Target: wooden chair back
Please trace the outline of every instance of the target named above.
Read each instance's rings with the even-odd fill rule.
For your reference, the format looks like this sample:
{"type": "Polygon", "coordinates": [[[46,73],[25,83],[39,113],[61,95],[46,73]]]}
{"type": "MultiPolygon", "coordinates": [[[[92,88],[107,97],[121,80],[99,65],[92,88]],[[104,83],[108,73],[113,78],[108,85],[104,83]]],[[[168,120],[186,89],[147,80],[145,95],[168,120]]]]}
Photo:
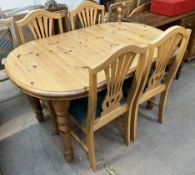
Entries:
{"type": "Polygon", "coordinates": [[[148,63],[148,64],[145,68],[145,70],[143,78],[141,83],[140,86],[138,94],[146,96],[144,97],[146,98],[142,98],[142,102],[149,98],[148,96],[149,96],[153,97],[155,93],[158,94],[158,92],[160,93],[164,90],[169,88],[172,81],[180,65],[185,53],[189,39],[191,31],[191,30],[178,26],[175,26],[168,29],[154,41],[149,44],[151,44],[151,48],[153,53],[156,53],[157,56],[153,65],[151,59],[148,63]],[[169,68],[168,72],[166,72],[166,68],[170,62],[172,63],[169,68]]]}
{"type": "Polygon", "coordinates": [[[142,76],[143,71],[142,67],[147,61],[146,57],[146,53],[147,47],[141,47],[130,45],[131,46],[126,46],[119,49],[114,52],[116,53],[111,54],[106,61],[97,66],[93,68],[89,68],[89,94],[88,105],[87,124],[87,128],[93,128],[96,130],[110,121],[119,116],[130,109],[139,86],[142,76]],[[100,116],[97,120],[95,117],[96,113],[97,97],[97,79],[99,73],[105,74],[106,79],[105,83],[107,88],[106,89],[107,92],[102,104],[102,111],[100,116]],[[126,103],[128,107],[124,109],[120,102],[123,95],[123,89],[122,89],[124,81],[127,77],[129,70],[133,63],[134,65],[136,60],[138,63],[138,65],[136,68],[132,85],[127,98],[126,103]]]}
{"type": "Polygon", "coordinates": [[[150,3],[151,0],[137,0],[137,6],[139,6],[143,4],[150,3]]]}
{"type": "Polygon", "coordinates": [[[26,42],[25,41],[23,27],[27,25],[32,33],[33,37],[37,40],[38,39],[45,38],[53,35],[54,33],[54,21],[55,19],[58,20],[58,25],[60,34],[61,33],[63,33],[62,20],[62,16],[60,13],[56,13],[50,12],[46,10],[40,9],[36,10],[33,10],[29,13],[21,20],[17,22],[16,22],[18,29],[19,34],[22,44],[26,42]]]}
{"type": "Polygon", "coordinates": [[[150,4],[152,3],[148,2],[145,2],[147,3],[144,3],[140,5],[139,5],[132,11],[128,17],[131,17],[132,16],[140,13],[150,9],[150,4]]]}
{"type": "MultiPolygon", "coordinates": [[[[150,2],[150,0],[132,0],[134,3],[136,7],[137,7],[148,2],[150,2]]],[[[112,0],[111,3],[111,4],[116,3],[128,1],[126,0],[112,0]]]]}
{"type": "Polygon", "coordinates": [[[77,28],[83,27],[81,28],[88,27],[95,25],[99,23],[104,23],[104,9],[105,9],[103,5],[98,5],[97,3],[90,1],[84,1],[74,10],[69,13],[70,19],[71,30],[75,30],[75,23],[77,28]]]}
{"type": "Polygon", "coordinates": [[[5,81],[9,79],[5,71],[4,66],[6,58],[6,57],[14,48],[18,46],[18,42],[14,26],[14,22],[13,17],[5,19],[0,19],[0,30],[3,30],[1,31],[0,32],[0,82],[1,82],[5,81]]]}
{"type": "Polygon", "coordinates": [[[119,2],[112,4],[109,6],[109,10],[108,15],[107,22],[121,22],[122,18],[124,18],[128,16],[129,16],[132,11],[136,6],[136,2],[133,0],[129,0],[131,1],[125,1],[119,2]]]}
{"type": "Polygon", "coordinates": [[[5,26],[9,28],[11,35],[13,43],[13,46],[14,48],[18,46],[18,40],[16,34],[14,25],[14,21],[13,17],[9,17],[11,18],[1,19],[0,20],[0,28],[3,28],[5,26]]]}

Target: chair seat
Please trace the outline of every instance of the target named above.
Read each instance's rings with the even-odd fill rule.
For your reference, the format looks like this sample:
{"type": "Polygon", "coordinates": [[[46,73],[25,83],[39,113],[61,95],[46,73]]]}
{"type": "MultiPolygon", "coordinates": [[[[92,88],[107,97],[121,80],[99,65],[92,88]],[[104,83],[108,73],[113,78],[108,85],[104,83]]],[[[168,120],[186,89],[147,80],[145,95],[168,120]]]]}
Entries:
{"type": "MultiPolygon", "coordinates": [[[[88,97],[85,97],[80,99],[74,100],[73,99],[70,103],[69,112],[74,119],[76,119],[77,122],[82,125],[85,125],[86,118],[87,114],[88,102],[88,97]]],[[[98,101],[96,113],[96,117],[100,116],[101,111],[100,110],[101,108],[99,106],[99,101],[103,101],[100,99],[103,97],[98,96],[98,101]]]]}
{"type": "Polygon", "coordinates": [[[129,91],[130,88],[132,84],[133,78],[131,77],[129,78],[124,81],[123,88],[123,94],[125,98],[127,98],[129,91]]]}
{"type": "MultiPolygon", "coordinates": [[[[70,101],[69,113],[70,113],[72,117],[74,117],[79,124],[84,125],[85,125],[86,121],[88,105],[88,97],[86,97],[79,99],[70,101]]],[[[96,118],[100,117],[102,110],[102,104],[104,99],[106,95],[106,90],[104,90],[98,93],[97,102],[96,114],[96,118]]],[[[120,103],[122,105],[126,103],[126,98],[128,94],[130,86],[131,86],[132,79],[130,78],[126,80],[125,81],[123,85],[123,90],[124,96],[121,98],[120,103]]]]}

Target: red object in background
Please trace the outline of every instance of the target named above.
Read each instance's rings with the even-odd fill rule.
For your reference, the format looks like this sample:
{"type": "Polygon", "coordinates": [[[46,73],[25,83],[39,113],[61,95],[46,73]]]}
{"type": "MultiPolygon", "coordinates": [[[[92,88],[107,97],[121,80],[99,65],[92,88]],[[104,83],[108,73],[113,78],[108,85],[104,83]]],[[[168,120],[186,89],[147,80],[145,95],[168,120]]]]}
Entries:
{"type": "Polygon", "coordinates": [[[151,3],[150,12],[155,13],[156,13],[168,16],[174,16],[189,12],[195,10],[195,0],[151,0],[151,3]]]}

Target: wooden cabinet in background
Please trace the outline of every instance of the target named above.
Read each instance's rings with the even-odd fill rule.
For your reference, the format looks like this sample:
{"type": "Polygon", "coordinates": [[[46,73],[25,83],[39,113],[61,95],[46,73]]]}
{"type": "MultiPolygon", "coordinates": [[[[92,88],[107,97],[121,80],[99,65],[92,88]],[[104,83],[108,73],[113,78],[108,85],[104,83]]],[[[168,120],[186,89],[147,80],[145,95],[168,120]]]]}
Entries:
{"type": "Polygon", "coordinates": [[[192,31],[185,58],[186,61],[190,61],[193,59],[195,59],[195,10],[191,12],[175,16],[171,17],[150,12],[149,9],[150,6],[148,6],[148,9],[144,9],[144,10],[140,12],[123,19],[122,20],[122,21],[127,22],[134,22],[141,23],[145,24],[165,30],[170,27],[176,25],[180,25],[186,28],[188,28],[192,30],[192,31]]]}
{"type": "Polygon", "coordinates": [[[188,61],[192,61],[190,60],[195,59],[195,15],[191,15],[191,16],[181,19],[181,21],[180,25],[186,28],[188,28],[192,30],[191,36],[190,39],[187,50],[186,55],[186,60],[188,61]]]}

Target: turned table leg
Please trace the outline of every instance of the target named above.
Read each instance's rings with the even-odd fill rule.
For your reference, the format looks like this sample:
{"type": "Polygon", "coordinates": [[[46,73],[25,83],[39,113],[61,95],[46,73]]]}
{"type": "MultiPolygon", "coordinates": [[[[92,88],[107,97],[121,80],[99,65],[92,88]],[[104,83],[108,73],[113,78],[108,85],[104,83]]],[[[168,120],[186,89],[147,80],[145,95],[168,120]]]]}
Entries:
{"type": "Polygon", "coordinates": [[[60,135],[62,139],[64,146],[64,155],[67,161],[69,162],[73,161],[74,157],[73,154],[73,150],[71,144],[71,133],[69,125],[68,112],[69,102],[67,101],[54,100],[53,102],[52,100],[52,105],[55,111],[57,117],[57,121],[60,135]]]}
{"type": "Polygon", "coordinates": [[[55,134],[59,134],[59,131],[57,121],[57,117],[54,109],[51,103],[51,101],[48,101],[48,108],[51,118],[53,122],[53,133],[55,134]]]}
{"type": "Polygon", "coordinates": [[[31,105],[31,106],[33,109],[36,115],[37,120],[40,122],[42,122],[44,120],[44,116],[43,116],[41,104],[39,99],[31,96],[27,95],[29,101],[31,105]]]}

